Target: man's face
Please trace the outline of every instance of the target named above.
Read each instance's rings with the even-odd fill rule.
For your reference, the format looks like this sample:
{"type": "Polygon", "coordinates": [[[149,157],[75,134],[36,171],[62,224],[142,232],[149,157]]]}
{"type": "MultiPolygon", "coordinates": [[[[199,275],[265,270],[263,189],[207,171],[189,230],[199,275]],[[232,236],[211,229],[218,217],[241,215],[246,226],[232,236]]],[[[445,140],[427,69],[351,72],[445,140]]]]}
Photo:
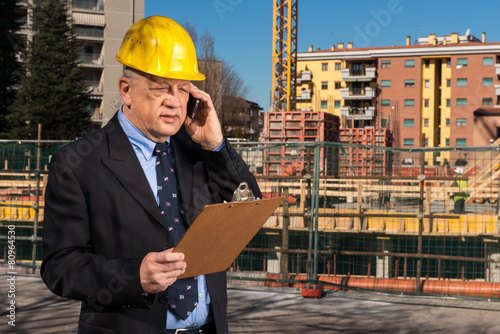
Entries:
{"type": "Polygon", "coordinates": [[[170,136],[176,134],[184,122],[186,115],[186,108],[190,91],[190,81],[186,80],[163,78],[147,74],[143,75],[138,74],[135,81],[128,79],[129,87],[127,96],[124,100],[125,104],[123,110],[128,119],[144,134],[153,141],[158,142],[163,142],[170,136]]]}

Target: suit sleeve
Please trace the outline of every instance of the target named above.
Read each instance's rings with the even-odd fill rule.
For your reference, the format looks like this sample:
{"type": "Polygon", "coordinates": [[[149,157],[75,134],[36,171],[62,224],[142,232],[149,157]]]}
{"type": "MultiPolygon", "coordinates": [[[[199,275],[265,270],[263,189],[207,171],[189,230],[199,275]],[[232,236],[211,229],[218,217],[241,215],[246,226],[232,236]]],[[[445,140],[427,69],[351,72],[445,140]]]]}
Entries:
{"type": "Polygon", "coordinates": [[[209,178],[213,183],[212,190],[219,199],[228,201],[232,200],[233,194],[241,182],[247,182],[255,197],[263,198],[256,180],[246,164],[241,157],[225,138],[225,147],[220,151],[210,151],[202,150],[203,159],[206,165],[209,178]]]}
{"type": "Polygon", "coordinates": [[[90,219],[90,212],[84,189],[75,174],[71,163],[59,151],[52,158],[46,190],[43,239],[43,260],[41,268],[42,279],[51,291],[60,296],[83,301],[98,310],[104,306],[126,306],[147,307],[142,295],[139,272],[142,259],[138,258],[127,259],[119,258],[110,259],[103,255],[96,254],[95,246],[92,240],[92,225],[90,219]]]}

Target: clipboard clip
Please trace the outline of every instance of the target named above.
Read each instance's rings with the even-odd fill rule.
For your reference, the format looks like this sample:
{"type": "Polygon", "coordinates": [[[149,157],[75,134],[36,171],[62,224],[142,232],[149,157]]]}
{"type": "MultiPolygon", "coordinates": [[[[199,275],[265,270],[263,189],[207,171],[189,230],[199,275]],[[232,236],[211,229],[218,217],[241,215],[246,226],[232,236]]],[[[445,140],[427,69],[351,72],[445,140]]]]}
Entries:
{"type": "Polygon", "coordinates": [[[248,201],[252,201],[256,199],[251,190],[246,182],[241,182],[238,187],[234,192],[233,195],[232,202],[248,201]]]}

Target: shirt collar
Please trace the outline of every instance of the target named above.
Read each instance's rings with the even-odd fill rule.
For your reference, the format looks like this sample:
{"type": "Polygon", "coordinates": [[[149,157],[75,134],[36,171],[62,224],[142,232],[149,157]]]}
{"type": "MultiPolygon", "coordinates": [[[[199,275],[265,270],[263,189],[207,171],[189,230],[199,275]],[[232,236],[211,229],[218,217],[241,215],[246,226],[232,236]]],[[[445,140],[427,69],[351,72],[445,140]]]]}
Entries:
{"type": "MultiPolygon", "coordinates": [[[[119,122],[130,141],[132,145],[139,149],[147,161],[152,157],[153,153],[156,143],[151,140],[132,124],[124,114],[122,110],[122,105],[118,113],[118,118],[119,122]]],[[[167,139],[167,144],[170,145],[170,136],[167,139]]]]}

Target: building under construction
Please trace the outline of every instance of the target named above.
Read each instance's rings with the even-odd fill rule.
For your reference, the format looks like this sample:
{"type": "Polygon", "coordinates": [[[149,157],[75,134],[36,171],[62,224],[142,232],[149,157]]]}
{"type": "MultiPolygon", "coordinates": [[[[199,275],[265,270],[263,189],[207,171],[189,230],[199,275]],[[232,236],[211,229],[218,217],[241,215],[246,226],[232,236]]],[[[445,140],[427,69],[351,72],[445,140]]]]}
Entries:
{"type": "Polygon", "coordinates": [[[309,47],[307,51],[297,53],[297,1],[274,1],[273,100],[270,113],[265,116],[264,139],[269,143],[262,151],[262,188],[265,194],[282,194],[289,200],[274,219],[267,222],[266,227],[235,266],[280,275],[271,277],[304,279],[303,273],[313,270],[300,251],[310,246],[315,214],[317,234],[314,239],[316,255],[314,269],[322,281],[346,286],[405,292],[452,294],[498,298],[500,275],[497,267],[500,231],[499,225],[498,178],[500,159],[495,149],[500,133],[496,107],[500,107],[500,43],[487,43],[485,33],[478,39],[467,31],[465,35],[454,33],[444,36],[429,35],[412,41],[410,35],[403,46],[357,48],[351,43],[339,43],[327,49],[309,47]],[[269,251],[265,261],[254,261],[259,247],[269,251]],[[465,210],[459,213],[456,198],[466,196],[465,210]],[[459,180],[466,180],[466,188],[456,186],[459,180]],[[488,146],[492,148],[466,149],[471,146],[488,146]]]}

